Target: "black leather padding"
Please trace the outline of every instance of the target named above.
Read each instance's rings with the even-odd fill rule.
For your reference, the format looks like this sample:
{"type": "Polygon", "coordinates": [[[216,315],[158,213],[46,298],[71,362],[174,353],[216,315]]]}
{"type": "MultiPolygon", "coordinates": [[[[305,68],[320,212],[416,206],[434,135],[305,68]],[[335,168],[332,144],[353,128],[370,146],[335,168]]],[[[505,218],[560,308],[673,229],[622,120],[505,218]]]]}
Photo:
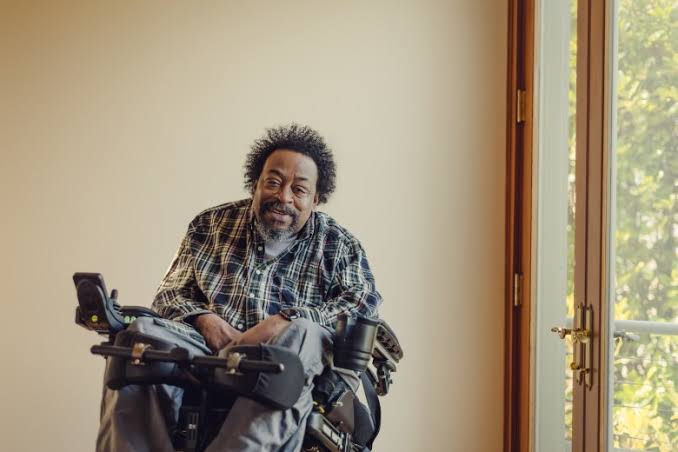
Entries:
{"type": "Polygon", "coordinates": [[[231,375],[222,369],[217,369],[215,373],[215,382],[223,388],[234,391],[242,395],[278,409],[286,409],[292,407],[299,397],[304,386],[304,372],[300,359],[296,354],[285,348],[279,346],[266,344],[251,346],[237,346],[228,348],[221,352],[238,352],[246,355],[246,359],[262,360],[284,364],[284,371],[278,374],[258,372],[241,375],[231,375]]]}
{"type": "Polygon", "coordinates": [[[302,391],[304,384],[304,371],[300,360],[296,354],[282,347],[271,345],[261,345],[262,360],[281,363],[286,367],[281,374],[260,373],[253,391],[253,396],[260,399],[266,400],[272,404],[282,409],[289,408],[297,401],[302,391]]]}
{"type": "MultiPolygon", "coordinates": [[[[141,385],[164,384],[183,386],[190,384],[185,371],[175,363],[159,362],[135,364],[129,359],[111,356],[107,358],[105,377],[105,383],[111,389],[115,390],[131,384],[141,385]]],[[[125,330],[117,333],[114,345],[124,347],[131,347],[136,343],[148,344],[153,350],[162,351],[170,351],[178,346],[167,341],[135,331],[125,330]]]]}
{"type": "Polygon", "coordinates": [[[357,399],[354,402],[354,430],[352,436],[352,441],[358,444],[362,447],[365,447],[373,436],[375,432],[375,428],[373,425],[369,410],[366,406],[357,399]]]}

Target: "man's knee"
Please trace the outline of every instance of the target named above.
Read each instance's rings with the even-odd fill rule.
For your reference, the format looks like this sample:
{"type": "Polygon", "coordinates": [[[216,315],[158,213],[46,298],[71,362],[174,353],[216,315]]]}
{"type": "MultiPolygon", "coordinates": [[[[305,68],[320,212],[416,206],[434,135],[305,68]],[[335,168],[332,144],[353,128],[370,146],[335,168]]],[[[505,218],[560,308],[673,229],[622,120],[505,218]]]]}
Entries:
{"type": "Polygon", "coordinates": [[[146,334],[149,334],[160,327],[156,325],[153,318],[149,317],[139,317],[132,322],[128,327],[127,330],[146,334]]]}
{"type": "Polygon", "coordinates": [[[304,341],[302,342],[311,342],[326,345],[331,344],[332,340],[332,335],[328,330],[319,324],[305,318],[293,319],[287,331],[288,335],[295,335],[304,341]]]}
{"type": "Polygon", "coordinates": [[[287,328],[272,341],[273,344],[281,346],[291,350],[297,353],[303,364],[304,368],[307,372],[318,373],[322,371],[322,367],[330,363],[330,359],[332,346],[332,336],[331,332],[322,326],[308,319],[294,319],[287,328]]]}
{"type": "Polygon", "coordinates": [[[317,333],[318,330],[323,329],[320,325],[308,319],[304,318],[299,318],[297,319],[291,320],[291,326],[293,326],[297,329],[302,332],[306,332],[317,333]]]}
{"type": "Polygon", "coordinates": [[[191,352],[199,355],[210,354],[210,350],[206,345],[203,337],[193,328],[183,323],[161,318],[149,317],[139,317],[130,324],[127,329],[129,331],[144,334],[186,348],[191,352]]]}

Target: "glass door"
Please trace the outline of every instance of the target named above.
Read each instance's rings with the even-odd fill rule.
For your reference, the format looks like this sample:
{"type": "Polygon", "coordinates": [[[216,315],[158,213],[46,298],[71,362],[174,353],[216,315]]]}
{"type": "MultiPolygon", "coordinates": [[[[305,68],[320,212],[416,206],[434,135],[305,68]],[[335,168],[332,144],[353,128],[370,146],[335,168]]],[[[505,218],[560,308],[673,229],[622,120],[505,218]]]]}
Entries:
{"type": "Polygon", "coordinates": [[[534,253],[533,392],[533,451],[678,451],[678,57],[678,3],[674,0],[562,0],[554,2],[538,1],[536,140],[535,177],[534,253]]]}
{"type": "Polygon", "coordinates": [[[535,319],[532,332],[535,358],[533,368],[534,394],[533,451],[570,452],[572,445],[573,379],[574,347],[569,335],[564,334],[573,326],[575,309],[574,294],[574,252],[576,201],[575,185],[577,99],[577,0],[543,1],[539,3],[537,21],[537,105],[535,110],[537,116],[536,157],[533,163],[535,178],[533,185],[536,189],[535,221],[533,226],[535,239],[535,255],[533,273],[535,282],[534,293],[535,319]]]}
{"type": "Polygon", "coordinates": [[[609,235],[609,310],[607,418],[609,451],[678,451],[678,3],[674,0],[617,0],[611,9],[611,108],[609,235]]]}

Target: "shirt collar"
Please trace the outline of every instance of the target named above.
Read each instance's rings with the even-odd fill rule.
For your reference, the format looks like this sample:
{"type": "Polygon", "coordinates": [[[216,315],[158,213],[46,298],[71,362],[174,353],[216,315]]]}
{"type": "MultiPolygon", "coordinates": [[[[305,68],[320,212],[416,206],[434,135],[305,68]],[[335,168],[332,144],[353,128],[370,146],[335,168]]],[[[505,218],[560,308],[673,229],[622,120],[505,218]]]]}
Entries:
{"type": "Polygon", "coordinates": [[[315,224],[316,220],[316,212],[312,211],[305,225],[300,231],[298,235],[298,240],[306,240],[310,238],[314,235],[316,226],[315,224]]]}

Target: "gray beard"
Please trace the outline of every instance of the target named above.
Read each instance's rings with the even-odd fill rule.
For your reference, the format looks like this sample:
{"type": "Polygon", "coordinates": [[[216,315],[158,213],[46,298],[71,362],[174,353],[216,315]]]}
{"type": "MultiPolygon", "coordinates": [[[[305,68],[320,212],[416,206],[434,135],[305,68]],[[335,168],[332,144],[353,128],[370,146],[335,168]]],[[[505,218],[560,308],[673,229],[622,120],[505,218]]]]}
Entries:
{"type": "Polygon", "coordinates": [[[268,242],[280,242],[289,239],[295,235],[294,231],[292,230],[293,224],[288,229],[282,230],[273,229],[262,222],[257,220],[255,223],[255,227],[264,240],[268,242]]]}

